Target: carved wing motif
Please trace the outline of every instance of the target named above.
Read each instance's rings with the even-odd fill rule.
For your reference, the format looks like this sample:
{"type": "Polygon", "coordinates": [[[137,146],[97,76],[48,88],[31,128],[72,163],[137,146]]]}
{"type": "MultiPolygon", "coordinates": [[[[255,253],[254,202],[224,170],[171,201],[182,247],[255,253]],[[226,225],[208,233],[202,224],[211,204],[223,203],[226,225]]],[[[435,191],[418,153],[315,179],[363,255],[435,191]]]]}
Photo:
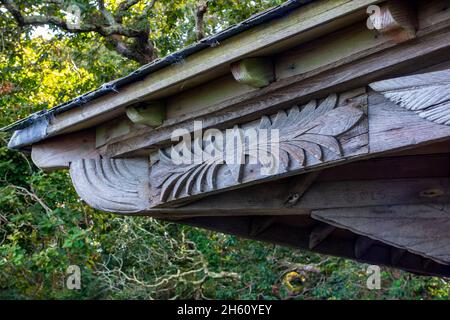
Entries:
{"type": "Polygon", "coordinates": [[[114,159],[97,157],[96,159],[83,159],[72,162],[70,166],[70,174],[75,188],[80,197],[91,206],[101,211],[120,213],[136,213],[147,209],[149,205],[149,192],[148,161],[146,158],[128,159],[114,159]]]}
{"type": "MultiPolygon", "coordinates": [[[[301,108],[295,106],[287,112],[281,110],[274,118],[272,122],[269,116],[263,116],[255,131],[259,134],[264,129],[269,130],[278,130],[278,140],[272,140],[269,132],[268,137],[262,144],[261,139],[247,140],[240,136],[243,133],[236,129],[234,137],[244,142],[242,153],[245,158],[254,157],[256,149],[258,155],[263,151],[267,156],[263,162],[260,156],[255,161],[262,166],[273,165],[272,161],[278,161],[279,173],[286,172],[294,159],[300,168],[306,165],[306,153],[311,155],[320,161],[324,160],[322,147],[342,156],[341,147],[337,137],[354,127],[362,118],[364,114],[360,109],[350,106],[345,106],[336,108],[338,99],[337,94],[331,94],[318,105],[315,99],[301,108]],[[273,147],[277,147],[277,154],[273,153],[273,147]]],[[[229,150],[224,150],[220,156],[209,157],[205,160],[197,163],[176,165],[172,159],[165,151],[159,150],[159,161],[151,166],[151,185],[162,190],[159,196],[161,202],[216,189],[216,176],[222,166],[226,166],[236,184],[241,182],[245,164],[227,162],[228,157],[226,155],[229,150]]],[[[194,156],[200,156],[198,150],[202,151],[206,146],[199,141],[193,141],[200,148],[192,148],[194,156]]],[[[234,160],[239,151],[235,148],[231,150],[234,160]]]]}
{"type": "Polygon", "coordinates": [[[420,117],[439,124],[450,125],[450,70],[433,72],[402,77],[375,82],[369,85],[372,89],[381,93],[387,98],[397,104],[407,109],[416,112],[420,117]]]}

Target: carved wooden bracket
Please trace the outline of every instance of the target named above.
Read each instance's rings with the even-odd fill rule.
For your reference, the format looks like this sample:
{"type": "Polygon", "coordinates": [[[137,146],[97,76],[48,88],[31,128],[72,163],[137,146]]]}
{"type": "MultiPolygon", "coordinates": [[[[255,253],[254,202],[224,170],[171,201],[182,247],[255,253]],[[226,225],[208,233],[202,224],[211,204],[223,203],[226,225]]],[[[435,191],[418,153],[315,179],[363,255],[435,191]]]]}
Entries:
{"type": "Polygon", "coordinates": [[[370,84],[371,88],[379,92],[395,103],[407,109],[415,112],[421,117],[439,124],[450,125],[450,70],[440,71],[403,77],[380,81],[370,84]]]}
{"type": "Polygon", "coordinates": [[[92,207],[102,211],[128,214],[140,212],[148,208],[149,204],[148,193],[149,195],[149,176],[148,174],[149,166],[147,158],[137,159],[103,159],[98,157],[94,159],[82,159],[72,162],[70,166],[70,174],[75,188],[79,196],[92,207]]]}
{"type": "Polygon", "coordinates": [[[411,1],[401,0],[390,0],[372,13],[369,18],[374,28],[384,35],[390,38],[397,43],[400,43],[415,38],[416,36],[417,16],[411,1]]]}

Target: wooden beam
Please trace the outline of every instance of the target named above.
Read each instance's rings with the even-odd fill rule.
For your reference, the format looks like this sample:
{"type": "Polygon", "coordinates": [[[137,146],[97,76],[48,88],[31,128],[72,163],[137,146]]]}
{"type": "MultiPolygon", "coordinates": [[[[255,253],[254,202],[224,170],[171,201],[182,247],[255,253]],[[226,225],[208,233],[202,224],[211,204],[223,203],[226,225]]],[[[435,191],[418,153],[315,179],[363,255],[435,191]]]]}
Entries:
{"type": "MultiPolygon", "coordinates": [[[[359,258],[355,257],[354,243],[355,234],[349,231],[339,228],[339,232],[335,232],[331,234],[318,246],[312,249],[313,252],[330,255],[354,259],[360,262],[387,266],[423,274],[450,277],[450,266],[441,264],[407,251],[397,264],[393,265],[390,258],[391,246],[377,240],[368,250],[364,256],[359,258]]],[[[178,220],[175,222],[179,223],[207,229],[274,244],[292,247],[297,249],[308,250],[310,227],[305,227],[304,223],[295,223],[305,219],[303,216],[285,216],[278,218],[277,222],[267,229],[262,233],[253,236],[248,234],[249,224],[253,217],[229,217],[225,219],[221,217],[201,217],[178,220]]]]}
{"type": "MultiPolygon", "coordinates": [[[[270,151],[279,153],[279,160],[275,154],[271,165],[273,172],[265,173],[261,158],[254,163],[231,163],[224,159],[236,158],[236,149],[228,146],[235,137],[229,136],[229,131],[223,133],[225,140],[221,146],[224,157],[215,159],[212,163],[208,160],[192,163],[176,163],[174,157],[179,155],[171,152],[175,149],[160,150],[158,161],[153,164],[150,175],[152,183],[151,202],[155,207],[175,204],[214,192],[223,191],[253,183],[266,181],[304,171],[313,167],[320,168],[344,159],[366,154],[368,150],[367,132],[368,128],[366,115],[367,97],[362,89],[337,95],[333,94],[320,101],[314,100],[303,106],[294,106],[286,111],[281,111],[271,117],[263,116],[259,122],[246,127],[246,131],[235,130],[233,134],[243,135],[253,129],[255,142],[244,138],[243,152],[249,157],[256,149],[260,156],[267,146],[262,141],[264,132],[268,131],[271,139],[276,139],[272,135],[277,131],[279,138],[279,144],[270,144],[269,149],[278,149],[270,151]]],[[[184,140],[174,149],[183,148],[184,140]]],[[[189,151],[185,153],[186,158],[193,154],[189,151]]]]}
{"type": "Polygon", "coordinates": [[[450,52],[450,33],[444,32],[427,36],[419,41],[410,42],[394,48],[337,68],[331,73],[327,72],[305,79],[303,75],[289,77],[289,87],[284,79],[273,83],[267,87],[235,100],[224,102],[209,108],[205,108],[186,117],[182,117],[172,121],[168,121],[162,126],[151,133],[139,134],[131,138],[107,146],[102,152],[106,156],[130,156],[137,150],[170,143],[171,132],[178,128],[185,128],[192,132],[193,124],[192,118],[202,122],[204,129],[215,128],[224,128],[238,121],[258,119],[262,114],[285,107],[291,104],[308,102],[309,99],[335,92],[337,88],[363,86],[381,77],[385,77],[395,71],[404,70],[407,66],[412,70],[432,64],[430,61],[438,62],[435,57],[431,60],[426,58],[427,54],[442,52],[450,52]]]}
{"type": "MultiPolygon", "coordinates": [[[[253,122],[243,126],[247,131],[252,128],[256,136],[265,130],[278,130],[280,139],[278,146],[279,154],[278,160],[271,162],[275,171],[268,174],[263,172],[262,162],[235,165],[222,160],[229,158],[227,153],[223,158],[217,158],[212,162],[207,161],[183,163],[175,163],[171,156],[171,149],[160,150],[158,159],[152,166],[151,174],[152,190],[151,202],[154,207],[171,206],[211,194],[271,180],[337,165],[346,162],[365,159],[387,153],[450,139],[450,127],[439,121],[428,121],[413,112],[405,113],[403,107],[397,105],[378,94],[370,94],[369,103],[363,89],[330,96],[319,102],[313,100],[302,106],[295,106],[285,112],[281,111],[271,117],[263,116],[258,123],[253,122]],[[368,107],[368,117],[365,116],[368,107]]],[[[415,96],[415,87],[401,91],[402,101],[407,102],[406,95],[415,96]]],[[[413,76],[434,81],[435,72],[413,76]]],[[[450,86],[444,82],[439,84],[444,99],[446,86],[450,86]]],[[[439,94],[434,94],[433,99],[427,102],[428,107],[433,101],[440,102],[439,94]]],[[[236,149],[226,149],[226,139],[222,147],[224,152],[237,152],[236,149]]],[[[443,76],[450,76],[450,70],[437,72],[443,76]]],[[[254,148],[244,144],[243,149],[247,153],[254,148]]],[[[393,82],[403,82],[401,77],[393,82]]],[[[237,159],[234,153],[232,158],[237,159]]]]}
{"type": "Polygon", "coordinates": [[[236,81],[253,87],[260,88],[264,87],[268,85],[275,80],[274,68],[271,58],[259,57],[257,58],[248,58],[237,61],[232,63],[230,67],[232,74],[236,81]]]}
{"type": "Polygon", "coordinates": [[[164,103],[160,101],[154,102],[146,102],[145,104],[141,104],[133,106],[126,107],[126,114],[131,121],[135,124],[145,125],[151,127],[156,127],[162,124],[165,119],[165,107],[164,103]]]}
{"type": "MultiPolygon", "coordinates": [[[[407,250],[433,260],[439,263],[450,265],[450,235],[448,231],[450,230],[450,203],[443,204],[411,205],[404,205],[369,207],[338,209],[316,210],[311,213],[313,218],[340,228],[346,228],[358,234],[364,235],[383,242],[398,248],[407,250]]],[[[392,263],[400,260],[403,252],[394,250],[390,256],[392,263]]]]}
{"type": "Polygon", "coordinates": [[[84,125],[107,121],[116,109],[123,112],[123,108],[137,101],[143,101],[149,99],[158,99],[205,82],[227,73],[231,62],[251,56],[272,54],[277,51],[328,32],[340,24],[345,26],[357,21],[361,15],[353,13],[364,10],[368,5],[380,2],[379,0],[363,0],[359,1],[338,0],[334,1],[318,1],[294,11],[283,19],[277,19],[269,23],[260,25],[201,51],[185,59],[182,64],[174,64],[157,71],[139,81],[120,89],[120,94],[109,94],[85,105],[57,116],[48,129],[48,135],[55,135],[65,130],[82,129],[84,125]]]}
{"type": "Polygon", "coordinates": [[[96,135],[94,130],[88,130],[48,139],[42,142],[33,145],[31,155],[33,162],[40,168],[45,171],[50,171],[58,169],[68,168],[72,162],[85,158],[92,158],[99,157],[99,150],[95,148],[96,135]]]}
{"type": "Polygon", "coordinates": [[[401,0],[389,0],[387,3],[379,7],[375,5],[368,7],[373,9],[369,18],[372,26],[382,34],[388,37],[398,44],[408,40],[414,39],[416,36],[416,28],[418,24],[417,19],[417,15],[414,6],[411,1],[401,0]]]}

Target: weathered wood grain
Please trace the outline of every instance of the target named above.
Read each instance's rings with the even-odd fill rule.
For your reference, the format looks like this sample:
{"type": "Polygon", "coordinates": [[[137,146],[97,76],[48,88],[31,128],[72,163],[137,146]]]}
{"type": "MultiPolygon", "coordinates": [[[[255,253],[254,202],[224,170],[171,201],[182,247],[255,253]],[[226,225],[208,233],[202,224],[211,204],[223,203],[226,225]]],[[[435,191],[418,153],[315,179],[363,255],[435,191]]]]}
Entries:
{"type": "Polygon", "coordinates": [[[450,125],[450,69],[446,70],[420,74],[380,81],[370,84],[370,87],[376,91],[379,92],[392,101],[407,109],[415,112],[421,117],[439,124],[443,124],[450,125]]]}
{"type": "Polygon", "coordinates": [[[221,75],[228,73],[230,63],[249,56],[261,56],[301,42],[328,32],[330,23],[335,27],[338,23],[347,24],[356,21],[360,15],[351,15],[358,11],[362,11],[370,4],[379,2],[379,0],[362,0],[358,1],[340,0],[333,1],[320,1],[303,7],[293,12],[283,19],[276,19],[272,22],[261,25],[241,33],[220,43],[212,44],[210,48],[201,51],[187,58],[181,63],[176,63],[151,74],[141,81],[135,82],[121,89],[120,94],[110,94],[81,107],[59,115],[52,123],[47,132],[52,135],[66,130],[81,129],[85,125],[99,123],[113,118],[114,110],[123,112],[125,107],[130,104],[150,99],[157,99],[211,80],[221,75]]]}
{"type": "MultiPolygon", "coordinates": [[[[312,211],[312,217],[320,221],[331,224],[340,228],[346,228],[358,234],[364,235],[391,245],[398,248],[407,250],[434,260],[440,263],[446,264],[450,264],[450,204],[409,205],[371,207],[321,210],[312,211]]],[[[399,260],[402,257],[393,257],[393,259],[399,260]]]]}
{"type": "Polygon", "coordinates": [[[140,159],[105,159],[99,157],[92,159],[82,159],[72,162],[70,166],[70,173],[73,184],[79,196],[92,207],[102,211],[127,214],[139,212],[147,208],[149,204],[148,194],[149,194],[148,186],[149,182],[148,169],[148,161],[146,158],[140,159]]]}
{"type": "Polygon", "coordinates": [[[95,148],[95,131],[91,130],[75,133],[49,139],[33,145],[31,155],[33,162],[40,168],[45,171],[50,171],[69,167],[70,163],[85,158],[93,158],[99,156],[99,150],[95,148]]]}
{"type": "Polygon", "coordinates": [[[388,150],[418,147],[426,144],[432,141],[436,142],[450,140],[450,126],[436,123],[423,119],[413,111],[408,110],[388,100],[378,93],[369,93],[369,129],[370,153],[376,153],[383,152],[388,150]]]}
{"type": "Polygon", "coordinates": [[[388,205],[405,204],[438,203],[445,203],[450,200],[450,182],[448,177],[434,178],[422,178],[400,179],[332,181],[315,182],[295,204],[288,206],[286,204],[293,194],[302,191],[292,188],[295,180],[301,180],[301,175],[291,178],[287,181],[273,182],[246,188],[244,193],[240,190],[234,190],[200,199],[193,203],[174,209],[174,213],[179,209],[193,209],[210,208],[212,215],[217,209],[228,210],[258,210],[262,212],[266,210],[275,211],[277,207],[283,212],[308,210],[388,205]],[[433,189],[441,191],[433,197],[424,196],[422,192],[433,189]]]}
{"type": "MultiPolygon", "coordinates": [[[[222,154],[213,158],[205,158],[198,162],[194,162],[195,145],[202,143],[194,141],[193,149],[185,151],[191,155],[191,162],[179,165],[169,155],[171,150],[159,152],[159,160],[152,165],[150,176],[152,191],[151,202],[154,206],[161,205],[197,195],[238,187],[255,181],[273,179],[312,167],[316,167],[341,158],[367,153],[367,124],[365,120],[366,100],[364,94],[354,96],[355,92],[341,95],[332,94],[319,103],[315,99],[302,107],[294,106],[286,112],[282,111],[271,117],[263,116],[253,129],[255,134],[252,140],[246,140],[242,135],[242,157],[243,162],[237,163],[239,148],[227,149],[228,139],[219,148],[222,154]],[[279,139],[273,137],[275,130],[279,139]],[[267,140],[262,140],[264,132],[267,140]],[[265,168],[272,172],[264,173],[265,168]],[[263,161],[263,156],[270,158],[263,161]],[[347,103],[349,99],[353,99],[351,103],[347,103]]],[[[195,155],[206,157],[202,150],[195,155]]],[[[226,138],[237,139],[234,135],[226,138]]],[[[178,151],[183,148],[175,147],[178,151]]]]}
{"type": "Polygon", "coordinates": [[[288,106],[291,102],[305,103],[311,99],[326,95],[328,93],[336,92],[336,88],[350,88],[365,85],[388,75],[394,71],[403,70],[408,66],[412,70],[439,62],[434,56],[432,60],[427,60],[426,55],[438,52],[445,54],[445,50],[450,50],[450,32],[439,31],[407,43],[401,46],[375,54],[355,62],[337,68],[332,72],[327,72],[305,79],[303,74],[291,77],[287,80],[280,80],[260,90],[192,113],[188,116],[166,121],[164,125],[152,132],[140,134],[122,141],[108,145],[102,152],[106,156],[123,156],[132,155],[134,151],[157,145],[169,144],[171,133],[174,129],[185,128],[192,131],[193,125],[193,119],[203,122],[204,129],[213,128],[223,129],[237,122],[255,120],[263,114],[288,106]]]}

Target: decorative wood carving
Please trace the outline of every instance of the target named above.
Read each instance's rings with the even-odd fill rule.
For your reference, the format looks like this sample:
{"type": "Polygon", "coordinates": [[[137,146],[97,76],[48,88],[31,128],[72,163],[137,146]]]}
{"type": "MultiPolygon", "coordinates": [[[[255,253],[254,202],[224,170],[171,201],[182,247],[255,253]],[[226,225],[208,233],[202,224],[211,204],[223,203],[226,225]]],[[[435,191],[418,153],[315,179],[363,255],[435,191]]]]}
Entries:
{"type": "MultiPolygon", "coordinates": [[[[314,100],[301,107],[295,106],[286,111],[280,111],[273,117],[263,116],[258,123],[250,124],[242,127],[249,128],[254,128],[258,136],[264,130],[279,130],[279,141],[274,141],[270,134],[267,140],[261,143],[261,139],[249,141],[244,138],[241,131],[235,130],[234,138],[243,141],[242,155],[246,159],[245,164],[235,164],[228,162],[228,152],[232,153],[234,160],[239,154],[238,148],[227,150],[222,148],[223,156],[215,156],[198,163],[181,165],[175,164],[167,149],[159,151],[159,159],[151,167],[150,179],[152,187],[151,204],[155,205],[180,199],[194,195],[235,187],[243,183],[276,177],[296,172],[347,156],[367,152],[367,135],[367,125],[363,124],[355,129],[365,116],[365,99],[356,99],[354,103],[349,103],[344,94],[340,100],[338,94],[332,94],[320,102],[314,100]],[[279,169],[268,176],[260,173],[262,168],[274,165],[279,169]],[[269,160],[264,161],[260,158],[254,159],[254,150],[269,154],[269,160]],[[356,137],[363,140],[355,150],[353,145],[349,150],[350,141],[356,137]],[[272,147],[277,148],[279,157],[273,153],[272,147]],[[253,158],[254,162],[249,161],[253,158]]],[[[197,140],[192,143],[198,145],[201,153],[206,148],[206,144],[197,140]]],[[[199,152],[193,147],[192,153],[199,156],[199,152]]]]}
{"type": "Polygon", "coordinates": [[[149,166],[147,158],[137,159],[113,159],[96,157],[95,159],[83,159],[72,162],[70,166],[70,174],[75,188],[79,196],[91,206],[99,210],[110,212],[131,214],[142,211],[149,206],[149,181],[148,168],[149,166]]]}
{"type": "Polygon", "coordinates": [[[411,1],[401,0],[390,0],[372,13],[369,18],[374,27],[382,34],[387,36],[397,43],[400,43],[415,38],[416,36],[417,17],[411,1]]]}
{"type": "Polygon", "coordinates": [[[375,82],[369,85],[372,89],[379,92],[392,101],[401,106],[407,109],[415,112],[421,117],[439,124],[450,125],[450,70],[432,72],[402,77],[375,82]]]}
{"type": "MultiPolygon", "coordinates": [[[[409,205],[405,205],[370,207],[338,209],[318,210],[312,212],[312,217],[323,222],[328,223],[340,228],[348,229],[354,232],[388,244],[398,248],[407,250],[444,264],[450,264],[450,204],[409,205]]],[[[393,257],[395,260],[399,257],[393,257]]]]}

